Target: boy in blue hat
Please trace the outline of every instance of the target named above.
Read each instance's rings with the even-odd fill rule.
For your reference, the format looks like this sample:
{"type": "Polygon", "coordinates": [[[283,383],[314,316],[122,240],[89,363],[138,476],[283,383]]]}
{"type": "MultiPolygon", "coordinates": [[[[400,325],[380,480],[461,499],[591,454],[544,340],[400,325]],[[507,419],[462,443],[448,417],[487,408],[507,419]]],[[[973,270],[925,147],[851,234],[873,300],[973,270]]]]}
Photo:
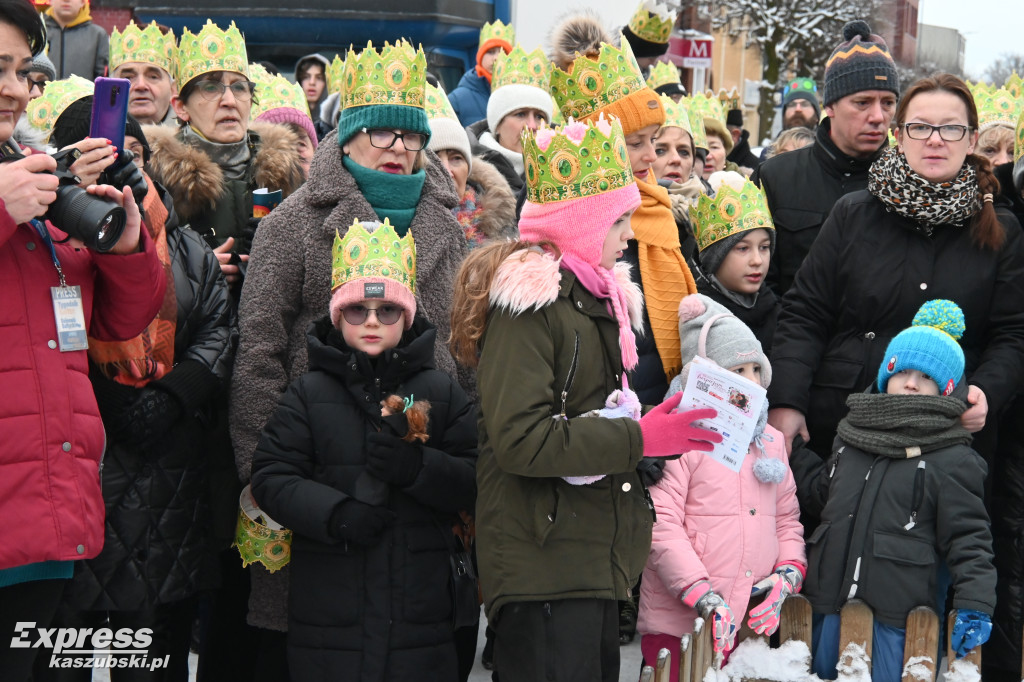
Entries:
{"type": "Polygon", "coordinates": [[[935,300],[923,304],[910,326],[890,341],[874,387],[848,397],[849,414],[840,423],[831,458],[817,473],[809,495],[823,505],[821,524],[807,541],[809,565],[804,592],[815,611],[813,671],[823,679],[835,679],[838,656],[839,611],[848,599],[862,599],[873,609],[875,619],[872,658],[872,679],[877,682],[902,679],[906,617],[912,609],[925,604],[942,616],[949,581],[952,585],[956,617],[950,638],[958,658],[988,640],[995,601],[996,573],[992,559],[992,535],[983,497],[986,462],[970,448],[971,436],[960,424],[960,415],[967,409],[964,354],[957,341],[965,330],[962,310],[951,301],[935,300]]]}

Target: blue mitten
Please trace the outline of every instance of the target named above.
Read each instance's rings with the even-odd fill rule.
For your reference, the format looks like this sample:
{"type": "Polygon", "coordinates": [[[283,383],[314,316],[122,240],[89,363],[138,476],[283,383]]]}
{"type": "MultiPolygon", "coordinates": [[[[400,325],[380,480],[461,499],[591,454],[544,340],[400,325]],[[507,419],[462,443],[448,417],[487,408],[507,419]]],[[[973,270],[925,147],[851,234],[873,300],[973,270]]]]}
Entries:
{"type": "Polygon", "coordinates": [[[957,611],[951,635],[951,645],[958,658],[963,658],[968,652],[976,647],[985,643],[989,639],[992,629],[991,617],[985,613],[968,609],[961,609],[957,611]]]}

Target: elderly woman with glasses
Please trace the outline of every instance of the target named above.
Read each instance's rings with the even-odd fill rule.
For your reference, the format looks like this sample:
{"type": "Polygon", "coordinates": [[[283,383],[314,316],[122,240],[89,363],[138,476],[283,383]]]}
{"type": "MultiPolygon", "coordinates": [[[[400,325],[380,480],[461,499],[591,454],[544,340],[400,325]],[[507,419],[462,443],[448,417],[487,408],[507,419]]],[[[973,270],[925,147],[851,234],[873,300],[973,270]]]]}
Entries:
{"type": "Polygon", "coordinates": [[[181,88],[171,102],[179,122],[179,129],[147,125],[144,130],[153,152],[147,172],[170,191],[179,220],[204,236],[217,255],[224,274],[237,297],[255,226],[253,218],[253,191],[260,188],[280,190],[285,198],[303,182],[304,175],[297,149],[299,136],[284,127],[264,123],[250,124],[255,84],[249,80],[245,44],[233,24],[226,32],[208,22],[197,35],[184,30],[177,51],[177,81],[181,88]],[[208,41],[225,46],[216,59],[208,59],[198,47],[208,41]]]}
{"type": "MultiPolygon", "coordinates": [[[[313,158],[307,183],[263,220],[255,238],[239,309],[240,339],[231,394],[231,430],[239,476],[244,482],[250,479],[252,458],[261,432],[290,383],[308,370],[307,333],[312,323],[327,314],[331,288],[332,248],[336,235],[345,236],[354,221],[389,221],[399,235],[412,234],[416,245],[416,296],[419,312],[438,329],[433,361],[436,368],[459,379],[464,388],[472,390],[472,379],[459,373],[445,342],[450,333],[450,319],[455,273],[468,251],[465,237],[451,210],[460,202],[450,175],[435,154],[427,149],[431,131],[424,107],[425,87],[425,60],[422,52],[402,42],[378,50],[367,46],[358,56],[350,51],[346,63],[346,92],[337,130],[324,137],[313,158]],[[373,78],[384,64],[389,64],[386,77],[373,78]]],[[[271,575],[258,565],[252,575],[249,623],[281,631],[287,630],[288,567],[271,575]]],[[[375,387],[366,386],[366,399],[376,405],[375,387]]]]}

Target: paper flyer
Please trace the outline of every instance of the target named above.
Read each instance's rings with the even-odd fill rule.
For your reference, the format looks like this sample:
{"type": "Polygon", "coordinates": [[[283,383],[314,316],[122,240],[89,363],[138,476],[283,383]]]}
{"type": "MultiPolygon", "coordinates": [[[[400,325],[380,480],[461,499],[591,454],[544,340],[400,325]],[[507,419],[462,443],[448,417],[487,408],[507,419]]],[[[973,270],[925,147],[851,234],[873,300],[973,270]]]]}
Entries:
{"type": "Polygon", "coordinates": [[[739,472],[747,453],[759,417],[766,399],[766,390],[758,384],[719,366],[710,360],[698,356],[693,360],[685,388],[677,411],[686,411],[697,408],[713,408],[719,413],[715,419],[697,420],[695,424],[723,435],[723,442],[715,445],[713,451],[705,455],[723,464],[735,472],[739,472]]]}

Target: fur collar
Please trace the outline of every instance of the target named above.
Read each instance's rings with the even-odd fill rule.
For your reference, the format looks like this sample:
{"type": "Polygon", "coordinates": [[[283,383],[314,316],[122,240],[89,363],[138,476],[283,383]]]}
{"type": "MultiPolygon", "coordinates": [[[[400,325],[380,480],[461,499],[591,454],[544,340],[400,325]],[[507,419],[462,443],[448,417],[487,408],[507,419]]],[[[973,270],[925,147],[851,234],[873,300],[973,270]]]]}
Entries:
{"type": "Polygon", "coordinates": [[[482,209],[479,220],[478,226],[488,240],[499,239],[518,239],[515,211],[516,198],[504,177],[493,165],[479,157],[474,157],[468,182],[477,189],[477,206],[482,209]]]}
{"type": "MultiPolygon", "coordinates": [[[[146,169],[153,179],[167,187],[173,198],[175,207],[182,222],[190,222],[197,216],[213,211],[226,190],[222,170],[202,150],[183,144],[176,128],[160,125],[145,125],[143,130],[152,151],[151,160],[146,169]]],[[[254,149],[254,188],[264,187],[282,190],[285,198],[302,184],[303,173],[297,151],[298,136],[285,126],[260,122],[250,124],[250,147],[254,149]]]]}
{"type": "MultiPolygon", "coordinates": [[[[532,310],[536,311],[556,301],[559,295],[564,271],[560,267],[560,258],[556,259],[553,254],[535,247],[525,251],[517,251],[506,258],[496,271],[490,290],[490,304],[494,307],[508,310],[511,314],[516,315],[532,310]]],[[[630,277],[631,266],[625,261],[616,262],[613,273],[619,285],[625,293],[631,325],[638,332],[643,331],[643,296],[638,285],[630,277]]]]}

